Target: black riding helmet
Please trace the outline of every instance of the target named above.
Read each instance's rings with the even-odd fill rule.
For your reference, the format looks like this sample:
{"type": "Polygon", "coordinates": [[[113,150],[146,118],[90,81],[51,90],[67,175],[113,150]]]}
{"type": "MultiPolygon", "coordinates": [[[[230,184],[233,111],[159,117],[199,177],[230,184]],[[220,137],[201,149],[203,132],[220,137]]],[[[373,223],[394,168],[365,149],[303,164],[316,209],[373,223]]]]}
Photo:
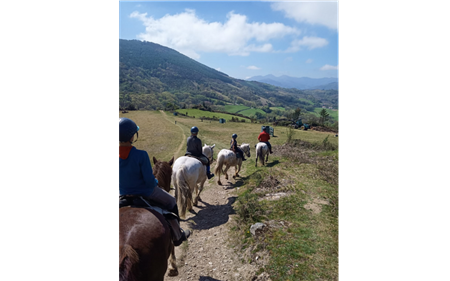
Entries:
{"type": "Polygon", "coordinates": [[[233,134],[232,137],[234,139],[238,138],[237,137],[237,134],[233,134]]]}
{"type": "Polygon", "coordinates": [[[119,141],[122,142],[126,142],[130,140],[133,136],[136,133],[138,138],[139,125],[138,127],[135,122],[130,119],[126,118],[119,118],[119,141]]]}

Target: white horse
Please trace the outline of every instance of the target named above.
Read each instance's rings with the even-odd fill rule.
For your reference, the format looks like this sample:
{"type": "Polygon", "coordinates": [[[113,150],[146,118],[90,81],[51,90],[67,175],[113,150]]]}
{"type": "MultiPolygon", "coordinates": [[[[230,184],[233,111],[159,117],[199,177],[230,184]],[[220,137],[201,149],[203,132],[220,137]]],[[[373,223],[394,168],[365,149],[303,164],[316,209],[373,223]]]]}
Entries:
{"type": "Polygon", "coordinates": [[[259,142],[256,146],[256,154],[255,167],[257,167],[258,158],[263,166],[266,164],[264,163],[268,161],[269,152],[269,149],[267,144],[263,142],[259,142]],[[264,162],[264,157],[266,157],[265,161],[264,162]]]}
{"type": "Polygon", "coordinates": [[[180,217],[185,217],[186,210],[192,210],[193,206],[191,205],[197,206],[201,191],[207,178],[206,173],[206,166],[203,165],[200,160],[186,156],[182,156],[177,159],[173,165],[172,182],[175,189],[175,195],[180,213],[180,217]],[[194,199],[192,199],[193,195],[194,192],[194,199]],[[200,187],[197,185],[200,184],[200,187]]]}
{"type": "MultiPolygon", "coordinates": [[[[217,157],[217,163],[215,167],[215,172],[218,180],[217,183],[221,186],[220,176],[221,172],[225,175],[225,179],[228,180],[228,176],[227,172],[230,166],[234,166],[235,170],[235,174],[233,177],[239,176],[239,172],[241,168],[242,162],[242,158],[237,158],[235,153],[228,149],[222,149],[219,153],[217,157]],[[224,171],[222,169],[224,164],[226,166],[224,171]],[[235,167],[238,166],[238,169],[235,167]]],[[[249,144],[242,143],[239,147],[249,158],[250,156],[250,148],[249,144]]]]}
{"type": "Polygon", "coordinates": [[[213,153],[214,155],[213,149],[215,146],[215,144],[214,144],[211,146],[205,144],[202,149],[202,153],[209,159],[210,165],[213,161],[213,153]]]}

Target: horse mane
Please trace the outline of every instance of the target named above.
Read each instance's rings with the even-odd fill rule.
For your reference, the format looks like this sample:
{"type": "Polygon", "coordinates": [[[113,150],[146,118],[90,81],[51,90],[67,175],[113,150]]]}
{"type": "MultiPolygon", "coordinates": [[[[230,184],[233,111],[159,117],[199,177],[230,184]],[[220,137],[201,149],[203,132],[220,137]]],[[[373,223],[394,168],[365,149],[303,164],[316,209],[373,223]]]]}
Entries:
{"type": "Polygon", "coordinates": [[[130,245],[126,244],[121,248],[120,247],[119,262],[119,280],[122,281],[137,281],[138,279],[137,273],[136,271],[139,260],[139,255],[130,245]]]}

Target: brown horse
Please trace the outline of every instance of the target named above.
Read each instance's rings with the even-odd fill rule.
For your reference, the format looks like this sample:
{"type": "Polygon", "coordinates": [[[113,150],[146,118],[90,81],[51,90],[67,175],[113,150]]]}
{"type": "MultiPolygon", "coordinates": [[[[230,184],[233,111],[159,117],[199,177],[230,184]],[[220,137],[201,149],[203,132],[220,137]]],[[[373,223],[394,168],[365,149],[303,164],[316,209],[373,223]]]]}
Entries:
{"type": "MultiPolygon", "coordinates": [[[[167,261],[169,258],[169,276],[174,276],[178,275],[174,246],[171,236],[169,225],[163,216],[156,212],[141,208],[124,207],[119,209],[119,248],[120,252],[119,265],[120,280],[134,281],[141,280],[149,281],[153,280],[158,281],[163,281],[165,273],[167,269],[167,261]]],[[[158,161],[154,157],[153,161],[155,162],[154,173],[160,185],[164,184],[168,184],[170,191],[171,171],[171,166],[173,159],[170,162],[158,161]]]]}
{"type": "Polygon", "coordinates": [[[162,161],[158,161],[154,156],[153,158],[154,165],[153,173],[155,177],[158,181],[158,186],[162,187],[165,191],[170,192],[170,188],[172,171],[172,166],[174,161],[174,157],[168,162],[162,161]]]}

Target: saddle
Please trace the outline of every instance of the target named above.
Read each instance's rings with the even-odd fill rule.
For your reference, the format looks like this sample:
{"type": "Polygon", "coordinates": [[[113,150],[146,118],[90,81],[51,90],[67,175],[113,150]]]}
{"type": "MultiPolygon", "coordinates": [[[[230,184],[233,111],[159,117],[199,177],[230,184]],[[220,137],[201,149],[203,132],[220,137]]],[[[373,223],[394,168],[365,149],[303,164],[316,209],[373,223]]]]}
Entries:
{"type": "Polygon", "coordinates": [[[194,158],[200,161],[204,166],[208,165],[209,161],[207,158],[208,157],[203,156],[197,157],[193,155],[188,152],[184,155],[186,156],[194,158]]]}
{"type": "Polygon", "coordinates": [[[162,206],[156,202],[153,201],[149,199],[143,198],[142,196],[130,195],[122,195],[124,196],[119,196],[119,208],[125,207],[129,207],[142,208],[149,210],[153,210],[159,213],[165,217],[167,219],[172,219],[173,217],[179,220],[179,217],[175,214],[169,211],[168,211],[162,206]]]}

